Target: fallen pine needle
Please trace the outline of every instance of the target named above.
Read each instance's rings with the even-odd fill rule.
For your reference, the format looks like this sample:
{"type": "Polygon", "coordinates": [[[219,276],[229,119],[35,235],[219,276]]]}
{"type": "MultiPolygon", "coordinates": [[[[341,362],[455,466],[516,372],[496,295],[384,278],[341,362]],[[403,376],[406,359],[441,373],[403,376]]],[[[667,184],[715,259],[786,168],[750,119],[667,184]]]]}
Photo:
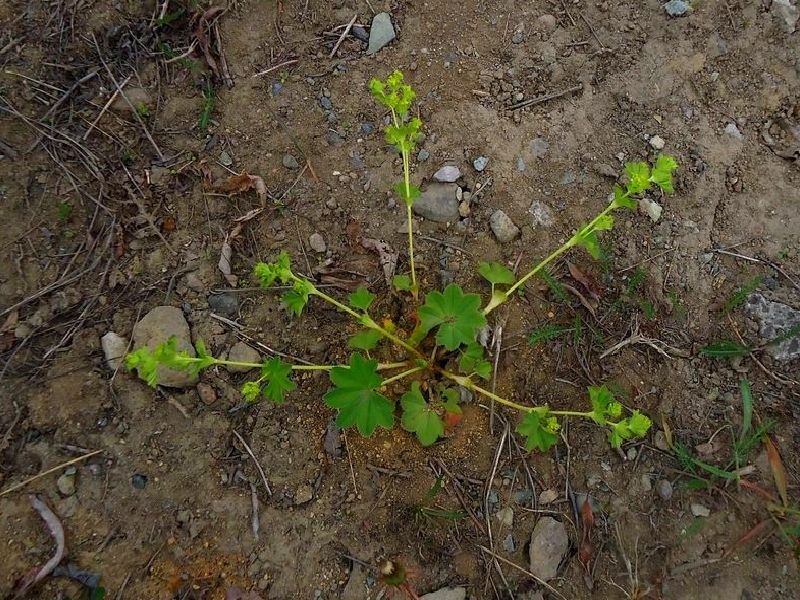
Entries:
{"type": "Polygon", "coordinates": [[[104,450],[97,450],[83,455],[47,470],[11,487],[0,493],[0,497],[4,496],[12,492],[20,489],[32,482],[66,467],[98,454],[104,450]]]}

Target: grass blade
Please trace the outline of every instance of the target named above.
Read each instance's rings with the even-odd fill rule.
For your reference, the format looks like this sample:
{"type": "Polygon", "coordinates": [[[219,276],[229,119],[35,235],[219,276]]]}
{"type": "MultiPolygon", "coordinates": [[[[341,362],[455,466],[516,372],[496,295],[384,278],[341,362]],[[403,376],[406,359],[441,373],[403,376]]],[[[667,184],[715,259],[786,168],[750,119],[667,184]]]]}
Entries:
{"type": "Polygon", "coordinates": [[[532,331],[528,339],[529,345],[533,347],[557,338],[570,331],[571,328],[564,326],[550,324],[546,324],[532,331]]]}
{"type": "Polygon", "coordinates": [[[747,379],[742,379],[740,382],[740,392],[742,400],[743,410],[743,418],[742,429],[740,435],[740,441],[746,437],[750,431],[752,424],[753,401],[750,383],[747,379]]]}
{"type": "Polygon", "coordinates": [[[731,296],[725,303],[722,311],[724,315],[743,305],[746,301],[748,296],[757,289],[757,287],[763,282],[763,277],[757,276],[739,288],[731,296]]]}
{"type": "Polygon", "coordinates": [[[764,436],[764,442],[766,447],[770,466],[776,486],[784,507],[788,507],[788,496],[786,471],[779,452],[769,436],[764,436]]]}
{"type": "Polygon", "coordinates": [[[749,355],[753,350],[749,347],[730,341],[716,342],[699,350],[701,355],[709,358],[729,358],[749,355]]]}

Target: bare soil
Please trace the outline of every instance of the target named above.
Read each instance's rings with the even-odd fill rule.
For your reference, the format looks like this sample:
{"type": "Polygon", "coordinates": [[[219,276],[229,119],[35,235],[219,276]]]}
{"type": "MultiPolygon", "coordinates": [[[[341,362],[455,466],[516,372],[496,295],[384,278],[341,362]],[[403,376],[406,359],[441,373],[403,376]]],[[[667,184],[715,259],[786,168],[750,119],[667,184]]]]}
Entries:
{"type": "MultiPolygon", "coordinates": [[[[710,465],[725,467],[741,423],[740,379],[752,382],[757,421],[774,420],[770,436],[784,459],[789,497],[796,508],[800,478],[800,369],[759,350],[753,359],[711,360],[698,350],[722,338],[759,344],[758,327],[740,308],[723,309],[737,289],[752,282],[768,298],[800,308],[800,144],[780,123],[800,123],[800,33],[785,33],[766,0],[700,1],[686,17],[669,18],[658,1],[562,1],[238,0],[205,13],[207,2],[7,1],[0,5],[0,249],[0,380],[0,596],[12,595],[17,581],[53,554],[53,542],[27,495],[39,493],[61,519],[67,536],[68,562],[100,575],[109,599],[221,598],[233,584],[268,598],[379,598],[384,591],[371,567],[388,558],[407,564],[420,595],[447,585],[467,587],[469,598],[586,598],[755,599],[800,598],[796,540],[782,537],[763,494],[716,477],[704,490],[662,441],[666,430],[710,465]],[[450,225],[419,220],[418,256],[423,290],[438,288],[444,276],[486,294],[474,268],[480,259],[532,266],[602,208],[624,160],[653,160],[658,135],[679,162],[675,195],[655,199],[664,207],[658,222],[636,212],[621,216],[600,263],[576,252],[568,260],[602,284],[603,296],[592,312],[571,292],[562,300],[540,281],[506,310],[496,389],[516,402],[582,408],[587,385],[606,383],[656,422],[649,439],[613,451],[598,427],[568,422],[558,447],[545,454],[520,453],[502,434],[520,415],[500,410],[492,432],[482,398],[466,406],[464,421],[442,442],[426,450],[399,427],[367,438],[333,428],[333,414],[322,402],[327,376],[307,376],[286,405],[244,404],[237,390],[248,376],[219,370],[202,374],[213,393],[148,387],[132,375],[106,366],[99,339],[111,330],[128,338],[139,316],[164,303],[182,308],[196,338],[221,355],[242,338],[314,362],[346,361],[346,340],[356,329],[344,317],[316,303],[298,320],[282,310],[273,294],[249,288],[252,265],[285,249],[336,296],[363,282],[381,294],[379,313],[395,320],[409,310],[386,287],[378,256],[360,245],[363,237],[385,241],[406,259],[403,211],[389,191],[402,172],[380,133],[384,114],[368,95],[367,82],[400,67],[417,91],[428,159],[414,161],[414,181],[424,185],[444,162],[460,166],[462,187],[476,196],[468,217],[450,225]],[[544,512],[566,522],[573,543],[548,591],[526,574],[531,531],[544,512]],[[398,38],[371,58],[361,40],[347,36],[332,59],[328,54],[351,17],[368,29],[375,11],[390,11],[398,38]],[[582,526],[565,490],[590,495],[596,512],[589,569],[579,561],[582,526]],[[6,495],[11,486],[95,449],[103,452],[76,464],[75,493],[58,492],[56,471],[6,495]],[[475,518],[420,520],[417,509],[440,474],[446,483],[436,505],[450,511],[469,510],[475,518]],[[579,315],[585,332],[531,348],[526,338],[545,322],[572,326],[579,315]],[[263,206],[255,191],[230,195],[219,184],[240,171],[263,177],[269,197],[263,206]],[[231,242],[235,290],[217,267],[223,242],[242,216],[262,207],[231,242]],[[489,215],[502,208],[522,230],[516,241],[500,245],[489,228],[489,215]],[[601,354],[637,330],[679,352],[633,343],[601,359],[601,354]],[[243,436],[267,474],[270,496],[234,431],[243,436]],[[216,91],[207,129],[199,126],[209,85],[216,91]],[[513,102],[577,88],[519,111],[513,102]],[[112,93],[122,84],[139,98],[133,110],[112,93]],[[547,208],[551,223],[538,224],[529,210],[534,201],[547,208]],[[326,253],[313,252],[307,241],[314,232],[324,236],[326,253]],[[511,506],[514,525],[504,528],[493,514],[511,506]],[[209,34],[209,62],[197,43],[197,30],[209,34]],[[675,488],[668,501],[655,492],[662,479],[675,488]],[[256,491],[260,532],[254,536],[252,483],[256,491]],[[537,500],[544,490],[556,490],[557,499],[544,507],[537,500]],[[490,159],[483,173],[471,165],[480,154],[490,159]],[[297,158],[299,170],[284,167],[286,154],[297,158]]],[[[749,457],[746,480],[778,498],[766,452],[759,443],[749,457]]],[[[79,583],[50,576],[28,595],[37,598],[79,598],[79,583]]],[[[562,261],[553,276],[580,291],[562,261]]]]}

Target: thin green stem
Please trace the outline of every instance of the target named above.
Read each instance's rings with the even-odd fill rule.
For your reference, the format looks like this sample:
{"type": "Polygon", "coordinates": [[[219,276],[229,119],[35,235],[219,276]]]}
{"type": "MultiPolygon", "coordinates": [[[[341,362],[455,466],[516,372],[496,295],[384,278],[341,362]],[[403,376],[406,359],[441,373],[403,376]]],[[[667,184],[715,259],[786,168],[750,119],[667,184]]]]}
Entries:
{"type": "Polygon", "coordinates": [[[531,407],[522,405],[506,399],[496,394],[477,385],[468,377],[461,376],[446,370],[440,370],[442,375],[454,381],[461,386],[476,392],[489,398],[494,400],[500,404],[525,412],[531,412],[535,407],[531,407]]]}
{"type": "Polygon", "coordinates": [[[551,410],[548,414],[559,416],[574,416],[578,417],[589,418],[593,414],[591,411],[587,412],[571,411],[557,411],[551,410]]]}
{"type": "MultiPolygon", "coordinates": [[[[506,301],[512,294],[546,266],[554,260],[575,246],[581,238],[589,232],[593,231],[599,221],[609,213],[615,209],[621,207],[620,201],[615,199],[600,213],[591,221],[579,230],[563,245],[545,258],[507,290],[505,292],[493,293],[492,299],[483,310],[483,314],[486,315],[506,301]]],[[[627,191],[621,198],[626,198],[630,195],[627,191]]]]}
{"type": "Polygon", "coordinates": [[[394,382],[402,379],[414,373],[427,369],[427,365],[425,366],[419,366],[411,368],[383,381],[380,385],[384,386],[394,382]]]}
{"type": "MultiPolygon", "coordinates": [[[[405,199],[407,210],[407,223],[408,237],[409,259],[411,274],[411,289],[414,299],[418,300],[418,289],[416,281],[415,264],[413,244],[413,225],[411,204],[410,161],[410,150],[401,147],[401,152],[403,164],[405,195],[405,199]]],[[[391,110],[394,127],[399,127],[399,122],[396,111],[393,107],[391,110]]]]}

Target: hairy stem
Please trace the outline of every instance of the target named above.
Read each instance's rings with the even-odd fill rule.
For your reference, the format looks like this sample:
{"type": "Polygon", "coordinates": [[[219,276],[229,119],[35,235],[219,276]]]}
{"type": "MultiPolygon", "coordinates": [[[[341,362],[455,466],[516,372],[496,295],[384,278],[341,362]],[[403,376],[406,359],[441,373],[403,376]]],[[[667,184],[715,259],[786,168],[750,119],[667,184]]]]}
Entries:
{"type": "Polygon", "coordinates": [[[535,407],[531,407],[522,405],[506,399],[498,395],[475,384],[469,377],[461,376],[446,370],[441,370],[441,374],[462,386],[475,392],[494,400],[500,404],[525,412],[531,412],[535,407]]]}
{"type": "MultiPolygon", "coordinates": [[[[401,147],[401,152],[403,164],[405,195],[405,199],[407,210],[407,221],[409,260],[411,275],[411,289],[414,299],[418,300],[418,290],[415,271],[415,263],[413,245],[413,227],[411,203],[410,198],[411,194],[410,173],[410,150],[401,147]]],[[[399,127],[399,122],[396,111],[392,107],[392,117],[395,127],[399,127]]]]}
{"type": "Polygon", "coordinates": [[[383,381],[380,385],[384,386],[394,382],[402,379],[410,375],[428,368],[426,364],[426,366],[418,366],[404,371],[394,376],[383,381]]]}
{"type": "MultiPolygon", "coordinates": [[[[579,230],[563,245],[540,262],[531,270],[526,275],[521,278],[505,292],[494,292],[490,301],[483,310],[483,314],[487,315],[493,310],[508,300],[513,294],[518,289],[546,266],[560,256],[576,245],[581,237],[594,229],[599,221],[609,213],[620,206],[619,200],[614,200],[600,213],[591,221],[579,230]]],[[[626,198],[630,195],[627,191],[622,198],[626,198]]]]}

